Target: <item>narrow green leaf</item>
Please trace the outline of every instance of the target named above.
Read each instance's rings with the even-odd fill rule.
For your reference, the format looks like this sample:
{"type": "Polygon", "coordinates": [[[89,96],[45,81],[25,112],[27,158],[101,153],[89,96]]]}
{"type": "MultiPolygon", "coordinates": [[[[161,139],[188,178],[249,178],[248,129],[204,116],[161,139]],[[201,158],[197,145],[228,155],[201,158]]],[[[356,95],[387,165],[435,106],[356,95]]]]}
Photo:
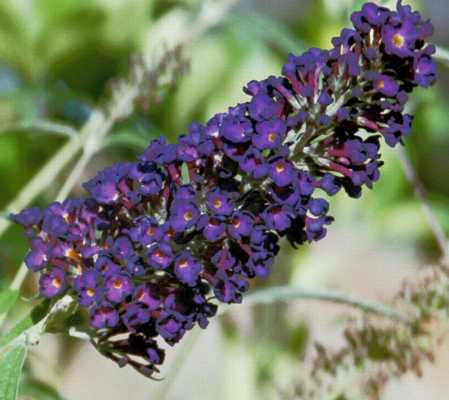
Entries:
{"type": "Polygon", "coordinates": [[[17,300],[19,294],[18,290],[13,290],[7,289],[5,290],[0,292],[0,314],[2,314],[6,313],[10,310],[17,300]]]}
{"type": "Polygon", "coordinates": [[[32,310],[29,315],[28,315],[20,321],[8,332],[4,336],[0,337],[0,347],[5,346],[24,332],[29,329],[35,325],[45,317],[49,309],[50,302],[46,300],[41,303],[32,310]]]}
{"type": "Polygon", "coordinates": [[[0,358],[0,400],[16,400],[17,398],[21,374],[26,355],[26,348],[24,345],[20,345],[13,348],[0,358]]]}
{"type": "Polygon", "coordinates": [[[264,41],[269,41],[275,45],[283,51],[288,52],[299,53],[305,49],[304,44],[300,43],[298,38],[276,20],[268,16],[256,13],[252,13],[247,15],[241,15],[231,14],[228,18],[233,27],[243,34],[252,36],[264,41]]]}
{"type": "Polygon", "coordinates": [[[20,396],[26,398],[31,398],[34,400],[62,400],[61,395],[57,392],[58,391],[47,384],[43,382],[34,379],[32,380],[27,380],[20,385],[20,396]]]}

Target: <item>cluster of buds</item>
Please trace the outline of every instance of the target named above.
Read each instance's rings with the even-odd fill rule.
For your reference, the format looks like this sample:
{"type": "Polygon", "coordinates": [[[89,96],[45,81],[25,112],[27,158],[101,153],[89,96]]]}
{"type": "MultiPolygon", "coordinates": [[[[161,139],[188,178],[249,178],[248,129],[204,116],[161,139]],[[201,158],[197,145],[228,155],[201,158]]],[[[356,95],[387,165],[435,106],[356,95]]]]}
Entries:
{"type": "Polygon", "coordinates": [[[339,37],[334,38],[332,50],[312,49],[300,56],[290,55],[281,76],[248,83],[244,90],[250,97],[248,102],[232,107],[225,113],[217,114],[204,125],[196,124],[174,144],[167,144],[163,138],[152,142],[136,162],[117,164],[105,169],[84,185],[91,197],[52,204],[46,209],[30,208],[12,217],[24,227],[32,245],[25,262],[31,270],[40,272],[40,291],[43,296],[56,299],[71,293],[90,314],[90,323],[110,356],[121,365],[129,364],[150,377],[165,357],[158,343],[161,339],[172,346],[197,324],[204,329],[217,310],[216,300],[226,303],[240,303],[252,277],[266,277],[279,250],[278,239],[284,236],[293,246],[322,239],[332,218],[328,214],[328,202],[315,193],[334,195],[342,188],[352,197],[360,196],[363,186],[371,187],[379,177],[381,137],[392,147],[411,131],[412,116],[403,112],[409,94],[415,86],[428,86],[435,81],[435,66],[430,58],[436,49],[424,41],[433,31],[431,24],[422,20],[419,14],[399,2],[396,12],[368,3],[352,17],[354,29],[344,29],[339,37]],[[114,341],[114,335],[128,336],[114,341]]]}

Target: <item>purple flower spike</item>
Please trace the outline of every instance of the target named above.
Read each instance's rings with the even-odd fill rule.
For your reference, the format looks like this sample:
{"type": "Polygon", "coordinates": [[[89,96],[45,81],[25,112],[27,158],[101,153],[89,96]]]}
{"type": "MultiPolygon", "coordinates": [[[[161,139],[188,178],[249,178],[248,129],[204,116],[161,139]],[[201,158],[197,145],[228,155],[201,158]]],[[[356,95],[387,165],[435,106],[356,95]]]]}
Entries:
{"type": "Polygon", "coordinates": [[[218,309],[212,298],[225,303],[240,303],[253,278],[267,276],[280,250],[280,239],[284,238],[294,247],[324,238],[333,219],[328,215],[329,203],[319,195],[334,196],[343,188],[348,197],[359,198],[365,188],[372,188],[380,176],[382,140],[392,147],[401,144],[411,132],[413,116],[404,113],[411,93],[417,86],[427,87],[435,82],[436,66],[432,58],[437,49],[426,41],[434,28],[409,6],[398,1],[397,9],[393,11],[370,2],[350,17],[354,25],[333,39],[330,50],[313,48],[300,55],[289,54],[281,75],[247,83],[245,90],[248,100],[216,115],[203,125],[195,123],[171,145],[163,138],[153,141],[137,161],[116,164],[101,171],[84,186],[90,194],[87,198],[52,203],[46,210],[32,208],[10,217],[24,228],[31,245],[25,261],[30,270],[41,272],[40,289],[42,296],[57,299],[68,293],[77,297],[79,306],[89,311],[93,338],[101,351],[120,366],[129,365],[150,378],[164,359],[164,351],[157,346],[160,340],[174,346],[194,326],[206,328],[218,309]]]}
{"type": "Polygon", "coordinates": [[[127,276],[123,275],[113,275],[106,280],[105,286],[105,290],[106,298],[110,301],[114,303],[120,303],[128,296],[133,293],[133,284],[127,276]]]}
{"type": "Polygon", "coordinates": [[[50,272],[42,275],[39,282],[40,286],[40,292],[44,297],[51,298],[61,295],[65,291],[66,287],[66,273],[60,268],[55,268],[50,272]]]}

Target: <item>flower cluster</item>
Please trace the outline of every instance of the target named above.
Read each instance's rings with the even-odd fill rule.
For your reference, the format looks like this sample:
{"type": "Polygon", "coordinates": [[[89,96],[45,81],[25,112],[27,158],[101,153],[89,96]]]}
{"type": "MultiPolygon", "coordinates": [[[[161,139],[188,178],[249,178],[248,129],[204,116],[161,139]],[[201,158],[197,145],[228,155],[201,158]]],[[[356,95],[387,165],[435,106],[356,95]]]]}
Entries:
{"type": "Polygon", "coordinates": [[[204,329],[217,309],[214,299],[226,303],[240,303],[252,277],[266,277],[279,250],[278,239],[284,236],[293,246],[325,237],[327,225],[333,220],[328,214],[328,201],[315,195],[319,190],[333,196],[342,188],[352,197],[359,197],[363,186],[371,187],[379,177],[380,157],[379,142],[382,136],[391,147],[410,132],[412,116],[403,112],[409,94],[415,86],[427,87],[435,81],[434,46],[424,44],[433,27],[409,7],[399,3],[396,12],[368,3],[352,17],[354,29],[344,29],[339,37],[334,38],[332,50],[312,49],[300,56],[290,55],[281,76],[248,83],[244,90],[250,97],[248,102],[232,107],[225,113],[217,114],[204,125],[196,124],[174,144],[167,144],[163,138],[152,142],[136,162],[117,164],[105,169],[84,185],[91,197],[52,204],[45,210],[30,208],[13,217],[16,222],[24,226],[32,245],[25,262],[31,270],[41,272],[40,291],[44,297],[57,298],[70,293],[90,312],[90,324],[107,345],[108,355],[122,365],[129,364],[150,376],[164,360],[164,353],[157,341],[160,337],[171,346],[196,324],[204,329]],[[114,335],[128,334],[127,339],[113,340],[114,335]]]}

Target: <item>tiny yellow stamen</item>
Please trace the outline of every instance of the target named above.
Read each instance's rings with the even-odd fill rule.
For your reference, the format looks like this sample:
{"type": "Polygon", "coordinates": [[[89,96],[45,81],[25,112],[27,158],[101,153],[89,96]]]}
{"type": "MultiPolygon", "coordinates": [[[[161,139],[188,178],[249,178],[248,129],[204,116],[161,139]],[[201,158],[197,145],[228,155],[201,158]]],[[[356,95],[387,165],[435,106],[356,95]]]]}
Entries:
{"type": "Polygon", "coordinates": [[[399,48],[403,47],[405,43],[405,39],[404,36],[398,33],[397,33],[393,36],[392,41],[392,42],[394,46],[399,48]]]}
{"type": "Polygon", "coordinates": [[[277,137],[277,133],[273,132],[272,132],[268,134],[268,140],[269,142],[274,143],[276,141],[277,137]]]}
{"type": "Polygon", "coordinates": [[[62,283],[61,279],[57,277],[55,278],[53,278],[52,283],[53,286],[58,289],[61,287],[62,283]]]}
{"type": "Polygon", "coordinates": [[[184,216],[185,221],[191,221],[193,218],[193,213],[191,211],[187,211],[186,213],[185,211],[183,218],[184,216]]]}
{"type": "Polygon", "coordinates": [[[285,167],[282,163],[278,163],[280,164],[277,164],[275,168],[278,173],[282,173],[285,169],[285,167]]]}

